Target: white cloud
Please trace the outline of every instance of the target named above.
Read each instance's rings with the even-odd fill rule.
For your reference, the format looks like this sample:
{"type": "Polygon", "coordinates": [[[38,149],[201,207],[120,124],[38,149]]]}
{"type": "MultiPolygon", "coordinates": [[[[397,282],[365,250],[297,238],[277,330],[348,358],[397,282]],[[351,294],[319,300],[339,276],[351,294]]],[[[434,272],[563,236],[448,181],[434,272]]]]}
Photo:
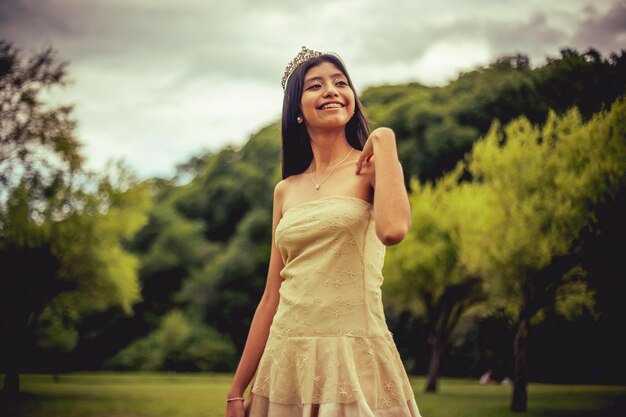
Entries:
{"type": "Polygon", "coordinates": [[[428,80],[433,84],[445,85],[456,77],[460,71],[469,70],[488,61],[490,57],[490,53],[488,45],[483,41],[479,40],[475,41],[467,39],[454,42],[445,42],[437,43],[427,50],[422,59],[418,61],[415,70],[418,76],[428,80]]]}

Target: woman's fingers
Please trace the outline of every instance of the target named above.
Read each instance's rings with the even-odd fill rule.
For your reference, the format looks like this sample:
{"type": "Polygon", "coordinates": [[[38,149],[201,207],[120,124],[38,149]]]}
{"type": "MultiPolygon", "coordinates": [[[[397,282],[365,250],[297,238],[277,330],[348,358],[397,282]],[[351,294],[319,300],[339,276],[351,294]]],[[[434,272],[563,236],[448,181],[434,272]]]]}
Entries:
{"type": "Polygon", "coordinates": [[[356,173],[357,175],[360,174],[362,167],[363,162],[365,161],[365,158],[362,153],[361,155],[358,159],[356,165],[356,173]]]}
{"type": "Polygon", "coordinates": [[[362,153],[358,159],[356,165],[356,175],[360,174],[361,171],[364,163],[369,163],[373,155],[374,154],[368,154],[362,153]]]}

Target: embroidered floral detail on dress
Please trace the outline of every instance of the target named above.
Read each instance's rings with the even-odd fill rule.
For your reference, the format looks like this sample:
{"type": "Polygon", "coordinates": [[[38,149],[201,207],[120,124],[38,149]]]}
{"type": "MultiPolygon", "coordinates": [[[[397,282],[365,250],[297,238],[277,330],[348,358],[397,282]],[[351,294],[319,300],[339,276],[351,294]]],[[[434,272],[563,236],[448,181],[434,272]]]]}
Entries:
{"type": "Polygon", "coordinates": [[[348,213],[344,213],[342,216],[344,222],[346,223],[350,223],[354,220],[355,220],[354,216],[348,213]]]}

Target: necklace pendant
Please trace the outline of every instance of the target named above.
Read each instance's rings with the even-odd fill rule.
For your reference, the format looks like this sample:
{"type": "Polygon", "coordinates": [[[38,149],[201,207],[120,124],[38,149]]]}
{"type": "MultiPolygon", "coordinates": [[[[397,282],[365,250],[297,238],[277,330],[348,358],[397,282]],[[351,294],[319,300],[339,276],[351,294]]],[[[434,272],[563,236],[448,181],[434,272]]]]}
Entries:
{"type": "Polygon", "coordinates": [[[309,167],[310,178],[314,185],[316,190],[320,190],[321,185],[333,174],[334,170],[346,160],[350,155],[354,149],[355,148],[351,148],[347,155],[337,164],[331,169],[329,174],[318,184],[315,181],[313,174],[312,167],[312,163],[309,167]]]}

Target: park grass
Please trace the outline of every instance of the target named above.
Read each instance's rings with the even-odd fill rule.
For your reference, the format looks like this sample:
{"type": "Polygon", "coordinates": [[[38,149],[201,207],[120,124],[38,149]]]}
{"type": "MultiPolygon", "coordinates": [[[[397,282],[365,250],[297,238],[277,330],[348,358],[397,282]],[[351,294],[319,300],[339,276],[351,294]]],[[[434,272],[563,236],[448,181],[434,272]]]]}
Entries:
{"type": "MultiPolygon", "coordinates": [[[[0,416],[5,417],[223,417],[224,400],[232,378],[232,374],[112,373],[99,372],[63,374],[56,383],[51,375],[21,375],[22,396],[18,399],[0,398],[0,416]]],[[[438,394],[425,394],[421,391],[425,379],[417,377],[411,379],[421,413],[425,417],[597,417],[626,417],[626,386],[561,385],[530,383],[529,388],[528,412],[524,413],[512,413],[508,408],[512,387],[500,385],[480,385],[474,379],[441,379],[438,394]]]]}

